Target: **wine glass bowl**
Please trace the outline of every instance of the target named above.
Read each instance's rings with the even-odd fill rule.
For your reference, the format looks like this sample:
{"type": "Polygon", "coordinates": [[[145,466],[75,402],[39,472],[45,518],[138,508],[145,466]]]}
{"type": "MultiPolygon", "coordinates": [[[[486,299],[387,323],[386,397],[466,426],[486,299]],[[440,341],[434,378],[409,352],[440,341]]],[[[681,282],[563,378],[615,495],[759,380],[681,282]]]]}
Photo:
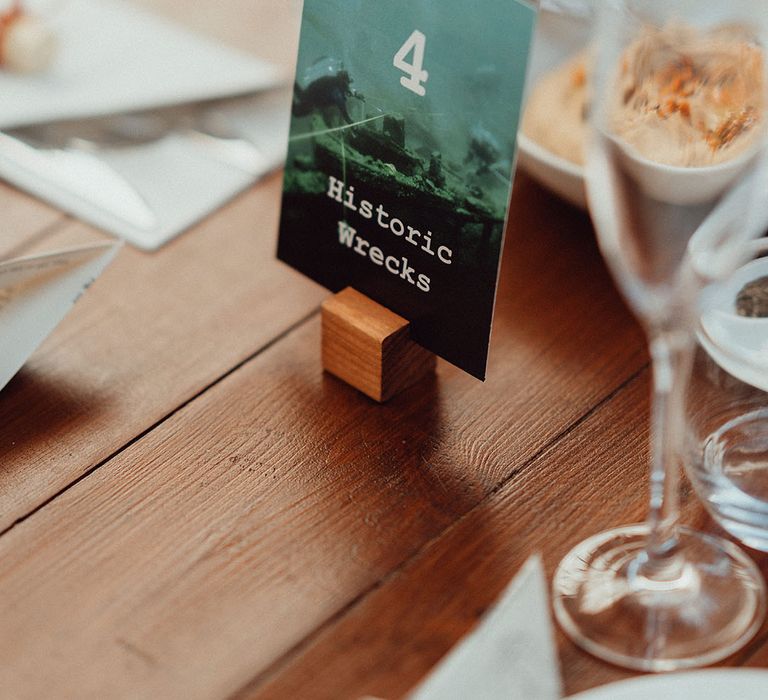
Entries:
{"type": "Polygon", "coordinates": [[[653,369],[652,390],[650,507],[647,523],[613,529],[584,540],[562,560],[553,580],[554,609],[561,626],[583,649],[614,663],[638,670],[667,671],[712,663],[736,651],[756,632],[765,614],[765,585],[755,564],[734,543],[678,526],[678,480],[684,452],[684,400],[692,365],[699,296],[702,287],[737,267],[745,241],[757,235],[753,204],[768,192],[768,160],[766,154],[766,14],[760,3],[735,0],[702,3],[686,0],[609,0],[598,4],[590,139],[585,172],[589,204],[601,250],[619,287],[647,332],[653,369]]]}

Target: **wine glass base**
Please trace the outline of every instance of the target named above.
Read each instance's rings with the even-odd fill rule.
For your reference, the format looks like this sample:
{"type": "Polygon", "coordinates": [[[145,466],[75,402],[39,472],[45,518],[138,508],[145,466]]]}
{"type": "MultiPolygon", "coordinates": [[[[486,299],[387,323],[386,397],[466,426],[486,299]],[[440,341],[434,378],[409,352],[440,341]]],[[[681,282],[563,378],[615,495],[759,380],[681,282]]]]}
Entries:
{"type": "Polygon", "coordinates": [[[765,616],[766,604],[765,582],[752,560],[734,544],[721,538],[680,527],[677,566],[673,567],[674,574],[663,582],[641,575],[638,565],[646,546],[649,530],[648,525],[633,525],[615,529],[593,536],[572,549],[560,563],[553,582],[553,604],[557,620],[574,642],[595,656],[617,665],[635,670],[658,672],[683,669],[715,663],[738,650],[756,633],[765,616]]]}

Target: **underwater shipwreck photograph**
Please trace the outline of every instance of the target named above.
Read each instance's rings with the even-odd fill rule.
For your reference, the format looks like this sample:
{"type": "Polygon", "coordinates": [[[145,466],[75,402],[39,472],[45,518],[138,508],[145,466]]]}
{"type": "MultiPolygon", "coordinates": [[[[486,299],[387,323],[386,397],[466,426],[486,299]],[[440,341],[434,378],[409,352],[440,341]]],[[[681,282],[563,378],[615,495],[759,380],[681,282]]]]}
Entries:
{"type": "Polygon", "coordinates": [[[502,0],[390,2],[306,0],[293,100],[278,257],[335,292],[350,285],[411,321],[413,339],[477,377],[484,378],[498,267],[515,158],[515,139],[535,13],[527,4],[502,0]],[[490,13],[498,21],[486,22],[490,13]]]}

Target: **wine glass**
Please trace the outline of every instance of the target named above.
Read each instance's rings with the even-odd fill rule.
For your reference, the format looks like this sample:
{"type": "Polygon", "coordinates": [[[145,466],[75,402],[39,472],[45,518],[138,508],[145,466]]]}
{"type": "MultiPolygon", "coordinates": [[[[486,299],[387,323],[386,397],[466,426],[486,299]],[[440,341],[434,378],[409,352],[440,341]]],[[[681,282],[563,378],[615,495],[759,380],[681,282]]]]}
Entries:
{"type": "Polygon", "coordinates": [[[768,14],[761,2],[742,0],[607,0],[596,4],[591,135],[585,171],[589,201],[600,247],[617,283],[647,333],[653,369],[652,388],[650,506],[646,523],[619,527],[588,538],[563,558],[553,580],[554,610],[560,624],[576,643],[595,655],[618,665],[644,671],[667,671],[712,663],[736,651],[756,632],[765,614],[765,585],[755,564],[734,543],[678,525],[678,485],[683,449],[684,394],[691,369],[697,298],[704,285],[736,268],[745,239],[759,235],[751,206],[768,193],[766,147],[766,55],[768,14]]]}

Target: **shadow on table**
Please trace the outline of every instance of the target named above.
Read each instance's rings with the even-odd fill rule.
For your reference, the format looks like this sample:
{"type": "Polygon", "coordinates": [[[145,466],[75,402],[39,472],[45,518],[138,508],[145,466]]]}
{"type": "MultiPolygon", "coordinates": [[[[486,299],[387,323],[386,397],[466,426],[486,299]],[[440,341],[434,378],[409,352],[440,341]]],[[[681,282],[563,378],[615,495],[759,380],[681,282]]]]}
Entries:
{"type": "Polygon", "coordinates": [[[553,354],[559,362],[580,371],[586,345],[596,345],[606,340],[606,336],[622,337],[624,343],[633,343],[644,348],[642,333],[615,287],[599,252],[588,214],[559,200],[524,175],[517,178],[513,194],[501,271],[491,351],[491,360],[497,360],[508,344],[525,344],[536,350],[553,354]]]}
{"type": "MultiPolygon", "coordinates": [[[[322,373],[322,395],[342,421],[349,414],[353,428],[346,440],[333,442],[332,459],[337,467],[346,464],[352,468],[381,499],[388,494],[394,498],[386,507],[423,510],[428,507],[434,514],[452,519],[476,503],[481,494],[465,473],[438,450],[444,443],[444,411],[438,375],[430,375],[384,404],[377,404],[329,374],[322,373]]],[[[322,435],[317,435],[318,440],[328,439],[322,435]]]]}
{"type": "Polygon", "coordinates": [[[103,408],[98,396],[91,388],[84,388],[55,375],[50,375],[27,368],[23,368],[0,393],[0,472],[14,471],[29,458],[28,452],[33,445],[37,449],[53,442],[72,425],[88,421],[103,408]]]}

